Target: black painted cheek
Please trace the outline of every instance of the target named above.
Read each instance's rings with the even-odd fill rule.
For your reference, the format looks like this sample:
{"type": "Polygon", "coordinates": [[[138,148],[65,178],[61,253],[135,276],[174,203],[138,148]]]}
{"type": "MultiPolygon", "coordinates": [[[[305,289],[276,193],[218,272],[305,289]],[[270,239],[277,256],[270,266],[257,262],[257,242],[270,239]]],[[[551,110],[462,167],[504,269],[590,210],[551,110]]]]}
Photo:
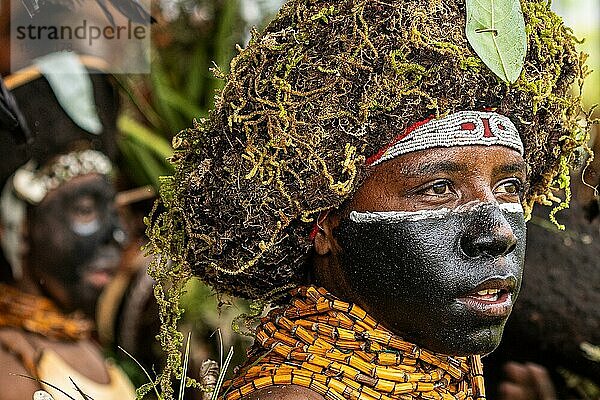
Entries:
{"type": "Polygon", "coordinates": [[[499,343],[506,318],[484,318],[468,310],[456,299],[472,292],[475,287],[491,277],[512,276],[520,284],[523,264],[525,240],[525,226],[522,213],[502,212],[496,205],[461,213],[452,213],[442,218],[431,218],[418,221],[406,221],[391,223],[358,223],[347,220],[342,221],[335,233],[339,243],[343,250],[339,261],[353,292],[351,301],[358,303],[383,324],[401,336],[433,351],[454,355],[481,354],[491,352],[499,343]],[[461,240],[467,233],[487,245],[490,253],[499,251],[503,237],[497,233],[499,228],[511,230],[516,240],[506,254],[495,256],[489,254],[467,255],[462,249],[461,240]]]}
{"type": "Polygon", "coordinates": [[[69,221],[65,218],[63,205],[62,201],[53,201],[45,207],[40,207],[34,211],[34,217],[31,221],[35,233],[32,237],[30,242],[31,250],[29,260],[39,280],[53,279],[59,282],[74,304],[61,306],[75,306],[88,312],[93,311],[99,292],[99,288],[93,287],[83,277],[101,257],[106,257],[107,247],[119,248],[113,237],[113,232],[120,227],[120,222],[116,211],[112,210],[111,204],[103,204],[99,229],[94,233],[88,236],[77,235],[71,228],[69,221]]]}
{"type": "Polygon", "coordinates": [[[33,239],[32,248],[35,265],[49,272],[67,284],[74,284],[80,279],[83,268],[93,260],[99,248],[111,242],[113,231],[119,227],[118,217],[112,215],[101,220],[101,225],[97,232],[88,236],[80,236],[73,232],[63,215],[63,210],[51,208],[36,223],[42,228],[37,228],[38,233],[33,239]]]}

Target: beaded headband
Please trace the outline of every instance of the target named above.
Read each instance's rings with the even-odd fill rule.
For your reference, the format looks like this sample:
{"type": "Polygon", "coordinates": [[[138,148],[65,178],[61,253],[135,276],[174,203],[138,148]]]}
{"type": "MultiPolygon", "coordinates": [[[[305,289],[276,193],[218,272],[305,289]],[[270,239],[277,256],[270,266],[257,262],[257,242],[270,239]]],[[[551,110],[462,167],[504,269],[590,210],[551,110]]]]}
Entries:
{"type": "Polygon", "coordinates": [[[37,170],[33,162],[29,162],[15,172],[12,179],[15,193],[21,198],[30,204],[35,205],[39,204],[46,196],[49,191],[52,190],[76,177],[93,173],[108,175],[112,170],[112,165],[110,159],[102,153],[94,150],[83,150],[85,151],[72,152],[58,157],[54,163],[37,170]]]}
{"type": "Polygon", "coordinates": [[[473,145],[499,145],[511,148],[524,155],[524,148],[518,132],[514,124],[507,117],[494,112],[482,111],[460,111],[439,119],[428,119],[412,125],[385,147],[366,161],[367,165],[374,166],[403,154],[438,147],[449,147],[473,145]]]}

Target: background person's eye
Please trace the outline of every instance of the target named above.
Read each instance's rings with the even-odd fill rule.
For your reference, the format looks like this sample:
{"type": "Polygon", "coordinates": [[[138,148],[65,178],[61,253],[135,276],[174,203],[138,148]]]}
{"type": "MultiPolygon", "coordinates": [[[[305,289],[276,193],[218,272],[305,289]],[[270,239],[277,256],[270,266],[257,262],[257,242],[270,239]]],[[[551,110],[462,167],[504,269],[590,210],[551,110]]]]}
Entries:
{"type": "Polygon", "coordinates": [[[89,196],[83,196],[85,197],[78,198],[73,204],[71,208],[71,216],[74,223],[79,223],[83,224],[88,223],[93,221],[99,217],[99,213],[97,207],[96,202],[93,197],[89,196]]]}
{"type": "Polygon", "coordinates": [[[519,196],[522,194],[523,186],[521,182],[517,179],[513,179],[504,181],[497,185],[495,192],[497,194],[502,194],[515,195],[519,196]]]}

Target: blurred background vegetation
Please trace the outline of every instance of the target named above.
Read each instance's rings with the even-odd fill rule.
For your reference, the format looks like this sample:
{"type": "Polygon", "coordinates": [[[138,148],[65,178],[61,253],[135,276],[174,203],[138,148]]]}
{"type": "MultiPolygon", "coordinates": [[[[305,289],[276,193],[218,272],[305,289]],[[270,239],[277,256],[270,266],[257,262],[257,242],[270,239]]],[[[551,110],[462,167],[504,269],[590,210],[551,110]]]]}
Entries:
{"type": "Polygon", "coordinates": [[[158,22],[152,27],[152,75],[123,77],[121,82],[131,102],[120,119],[120,128],[123,134],[120,147],[125,156],[132,181],[141,186],[149,184],[158,187],[158,176],[171,173],[171,166],[165,161],[171,152],[170,142],[173,136],[181,130],[192,125],[192,119],[206,117],[214,102],[215,93],[223,84],[211,70],[215,67],[227,73],[229,62],[236,52],[236,45],[243,46],[248,40],[251,26],[259,26],[277,10],[283,0],[162,0],[153,4],[153,14],[158,22]]]}
{"type": "MultiPolygon", "coordinates": [[[[553,0],[552,7],[555,12],[563,17],[566,25],[572,28],[576,37],[584,42],[580,45],[580,50],[588,54],[588,65],[591,71],[592,71],[586,82],[584,93],[584,102],[586,107],[589,108],[596,104],[600,104],[600,1],[596,0],[553,0]]],[[[600,117],[600,110],[596,109],[594,114],[596,118],[600,117]]]]}
{"type": "MultiPolygon", "coordinates": [[[[151,186],[158,190],[160,176],[171,174],[172,168],[167,159],[172,153],[171,138],[181,130],[191,126],[194,120],[206,117],[213,106],[215,93],[223,86],[223,81],[215,77],[214,68],[227,73],[229,62],[236,52],[236,45],[244,46],[250,38],[250,29],[255,26],[259,28],[281,6],[282,0],[160,0],[152,3],[152,14],[156,19],[152,32],[151,75],[120,75],[115,77],[123,90],[123,110],[119,120],[120,137],[119,145],[123,158],[122,172],[134,186],[151,186]]],[[[188,282],[181,306],[186,312],[179,326],[182,333],[192,332],[190,377],[198,378],[199,365],[206,359],[219,360],[221,352],[234,345],[235,351],[232,366],[241,363],[245,356],[244,349],[250,344],[250,338],[234,333],[231,327],[234,318],[248,311],[248,303],[235,299],[217,298],[209,288],[195,278],[188,282]]],[[[146,378],[131,360],[121,357],[123,366],[138,386],[147,382],[146,378]]],[[[148,215],[151,204],[147,202],[138,215],[148,215]]],[[[160,365],[145,365],[159,371],[160,365]]],[[[159,361],[160,354],[148,360],[159,361]]]]}

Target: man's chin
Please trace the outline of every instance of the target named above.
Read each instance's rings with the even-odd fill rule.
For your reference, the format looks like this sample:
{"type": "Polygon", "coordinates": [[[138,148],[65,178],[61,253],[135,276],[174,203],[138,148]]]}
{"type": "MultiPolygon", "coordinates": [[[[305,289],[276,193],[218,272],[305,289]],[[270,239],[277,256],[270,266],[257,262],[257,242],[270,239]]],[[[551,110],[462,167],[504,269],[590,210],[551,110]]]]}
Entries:
{"type": "Polygon", "coordinates": [[[467,331],[447,333],[442,332],[437,336],[429,341],[425,342],[421,345],[431,351],[444,354],[458,356],[481,355],[486,355],[492,352],[499,346],[502,336],[504,328],[504,323],[499,326],[497,325],[479,329],[471,332],[467,331]]]}
{"type": "Polygon", "coordinates": [[[94,318],[97,302],[100,295],[102,291],[102,288],[97,288],[93,286],[87,284],[83,284],[78,290],[76,295],[78,300],[76,306],[76,310],[81,312],[90,318],[94,318]]]}

